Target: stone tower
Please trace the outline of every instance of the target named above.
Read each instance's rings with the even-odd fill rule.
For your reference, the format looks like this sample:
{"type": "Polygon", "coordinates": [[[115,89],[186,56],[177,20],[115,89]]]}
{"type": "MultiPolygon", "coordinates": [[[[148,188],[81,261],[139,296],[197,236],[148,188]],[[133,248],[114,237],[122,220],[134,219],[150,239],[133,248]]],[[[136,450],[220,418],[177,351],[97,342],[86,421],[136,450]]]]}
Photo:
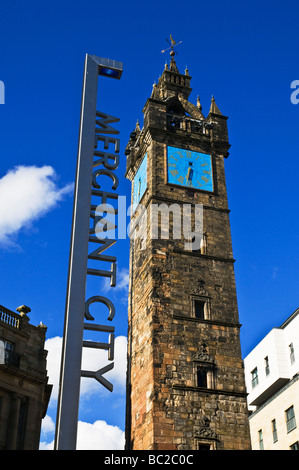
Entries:
{"type": "Polygon", "coordinates": [[[191,78],[187,69],[182,75],[177,68],[172,49],[170,66],[166,66],[144,107],[144,125],[142,130],[137,124],[126,147],[127,163],[126,177],[132,182],[132,194],[128,350],[126,448],[136,450],[249,450],[250,443],[243,364],[240,347],[239,323],[224,166],[224,159],[228,157],[227,117],[222,115],[213,98],[207,118],[203,114],[199,99],[196,105],[189,101],[191,78]],[[186,220],[192,223],[193,240],[188,230],[182,235],[186,220]],[[197,230],[201,234],[199,243],[195,243],[197,230]],[[197,224],[199,215],[202,222],[197,224]],[[191,216],[187,217],[189,207],[191,216]]]}

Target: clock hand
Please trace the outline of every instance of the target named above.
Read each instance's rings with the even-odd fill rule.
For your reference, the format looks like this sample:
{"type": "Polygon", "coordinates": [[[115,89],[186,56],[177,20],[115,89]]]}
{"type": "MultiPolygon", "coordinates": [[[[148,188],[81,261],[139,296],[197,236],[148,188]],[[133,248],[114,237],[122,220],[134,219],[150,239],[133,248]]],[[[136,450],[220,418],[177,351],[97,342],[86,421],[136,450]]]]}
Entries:
{"type": "Polygon", "coordinates": [[[191,166],[189,166],[188,171],[186,177],[187,180],[191,179],[192,175],[192,170],[191,166]],[[191,178],[190,176],[191,173],[191,178]]]}

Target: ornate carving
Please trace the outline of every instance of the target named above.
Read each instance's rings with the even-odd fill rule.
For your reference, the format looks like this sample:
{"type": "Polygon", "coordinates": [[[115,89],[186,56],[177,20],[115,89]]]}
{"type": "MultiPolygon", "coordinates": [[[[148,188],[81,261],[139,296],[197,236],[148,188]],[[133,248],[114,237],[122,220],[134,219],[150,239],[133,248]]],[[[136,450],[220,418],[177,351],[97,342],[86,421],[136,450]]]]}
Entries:
{"type": "Polygon", "coordinates": [[[210,428],[201,427],[198,431],[195,432],[194,437],[197,438],[202,438],[209,439],[218,440],[218,437],[216,433],[210,428]]]}
{"type": "Polygon", "coordinates": [[[208,297],[209,295],[205,288],[205,282],[202,280],[198,280],[197,283],[198,283],[196,287],[193,289],[191,293],[196,295],[200,295],[203,296],[208,297]]]}
{"type": "Polygon", "coordinates": [[[213,357],[209,355],[205,342],[203,344],[199,346],[199,351],[195,354],[193,355],[192,360],[198,362],[208,363],[212,365],[215,361],[213,357]]]}
{"type": "Polygon", "coordinates": [[[200,438],[214,440],[218,440],[218,436],[217,435],[210,427],[210,420],[207,416],[203,415],[201,419],[201,426],[199,430],[195,431],[194,436],[196,438],[200,438]]]}

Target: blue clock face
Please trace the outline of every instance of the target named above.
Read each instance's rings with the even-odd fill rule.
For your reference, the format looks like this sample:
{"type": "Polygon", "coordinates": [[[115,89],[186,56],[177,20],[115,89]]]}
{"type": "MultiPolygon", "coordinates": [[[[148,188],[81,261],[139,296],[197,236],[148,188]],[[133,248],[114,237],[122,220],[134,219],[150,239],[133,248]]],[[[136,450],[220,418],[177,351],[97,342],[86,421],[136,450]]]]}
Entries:
{"type": "Polygon", "coordinates": [[[168,146],[167,149],[167,169],[168,183],[174,184],[201,190],[213,192],[213,179],[211,155],[168,146]]]}
{"type": "Polygon", "coordinates": [[[133,210],[134,212],[141,199],[147,187],[147,155],[146,153],[141,164],[137,171],[133,181],[133,210]]]}

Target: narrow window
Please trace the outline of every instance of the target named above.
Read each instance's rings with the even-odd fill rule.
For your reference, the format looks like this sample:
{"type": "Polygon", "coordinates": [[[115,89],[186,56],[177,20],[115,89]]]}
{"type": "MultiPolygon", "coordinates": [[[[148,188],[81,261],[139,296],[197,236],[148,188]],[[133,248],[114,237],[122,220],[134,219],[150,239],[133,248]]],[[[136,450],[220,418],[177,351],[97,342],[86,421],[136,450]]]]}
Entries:
{"type": "Polygon", "coordinates": [[[201,245],[200,250],[201,254],[207,254],[207,235],[205,234],[203,234],[201,242],[201,245]]]}
{"type": "Polygon", "coordinates": [[[294,429],[296,428],[296,422],[295,418],[294,407],[292,406],[285,411],[286,421],[287,431],[288,433],[294,429]]]}
{"type": "Polygon", "coordinates": [[[293,344],[292,342],[289,346],[289,351],[291,364],[293,364],[295,361],[295,357],[293,344]]]}
{"type": "Polygon", "coordinates": [[[205,317],[205,306],[206,302],[201,300],[194,300],[194,310],[195,318],[200,319],[204,319],[205,317]]]}
{"type": "Polygon", "coordinates": [[[263,435],[262,430],[259,430],[258,433],[259,448],[260,450],[264,450],[263,439],[263,435]]]}
{"type": "Polygon", "coordinates": [[[277,429],[276,425],[276,421],[274,418],[271,423],[272,424],[272,428],[273,442],[276,443],[274,442],[278,441],[277,429]]]}
{"type": "Polygon", "coordinates": [[[257,366],[251,373],[251,378],[252,388],[256,387],[257,386],[259,382],[258,381],[258,373],[257,366]]]}
{"type": "MultiPolygon", "coordinates": [[[[200,246],[195,248],[192,245],[192,251],[197,253],[200,254],[207,254],[207,235],[205,234],[203,234],[200,242],[200,246]]],[[[194,193],[190,191],[188,191],[188,195],[189,197],[194,196],[194,193]]],[[[194,242],[195,238],[194,236],[192,239],[192,242],[194,242]]]]}
{"type": "Polygon", "coordinates": [[[13,360],[13,350],[14,348],[12,343],[6,342],[5,343],[5,363],[7,364],[11,364],[13,360]]]}
{"type": "Polygon", "coordinates": [[[268,357],[267,355],[264,359],[265,367],[265,373],[267,377],[270,374],[269,361],[268,357]]]}
{"type": "Polygon", "coordinates": [[[4,364],[5,362],[5,343],[4,341],[0,339],[0,364],[4,364]]]}
{"type": "Polygon", "coordinates": [[[204,368],[198,367],[197,368],[197,386],[200,387],[207,388],[207,372],[204,368]]]}
{"type": "Polygon", "coordinates": [[[211,450],[211,445],[207,443],[199,443],[197,447],[197,450],[211,450]]]}
{"type": "Polygon", "coordinates": [[[18,357],[14,352],[14,346],[12,343],[2,340],[0,340],[0,364],[8,364],[15,365],[16,367],[18,361],[18,357]]]}

